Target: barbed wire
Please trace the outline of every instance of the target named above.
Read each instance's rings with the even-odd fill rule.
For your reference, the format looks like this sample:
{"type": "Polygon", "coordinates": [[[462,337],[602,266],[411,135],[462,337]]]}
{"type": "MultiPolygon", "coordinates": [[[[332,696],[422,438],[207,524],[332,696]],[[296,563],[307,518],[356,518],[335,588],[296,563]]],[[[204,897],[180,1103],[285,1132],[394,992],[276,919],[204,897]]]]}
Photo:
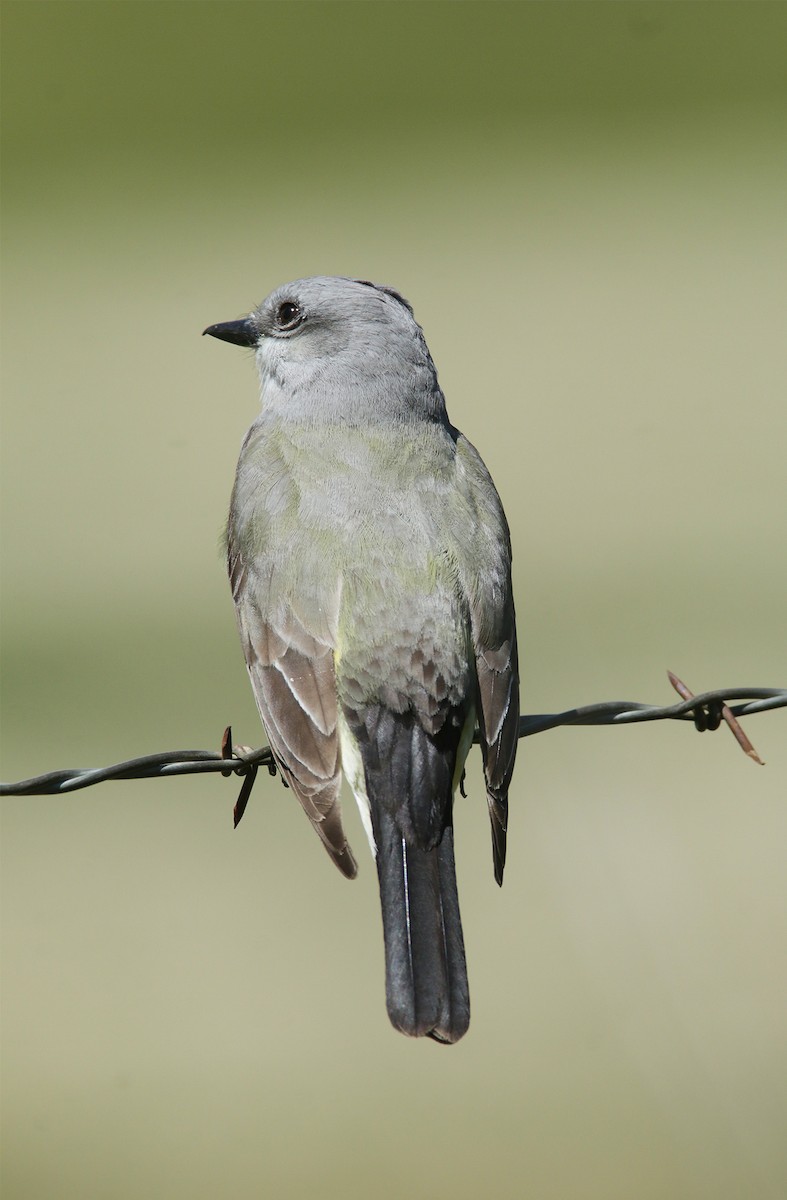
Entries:
{"type": "MultiPolygon", "coordinates": [[[[624,701],[608,701],[574,708],[555,714],[524,715],[520,718],[519,737],[523,738],[563,726],[625,725],[662,720],[692,721],[698,731],[715,730],[725,721],[746,754],[758,763],[762,762],[736,718],[787,706],[787,689],[749,687],[720,689],[695,695],[672,672],[668,672],[670,683],[684,699],[675,705],[660,706],[624,701]],[[731,706],[729,701],[744,701],[731,706]]],[[[57,770],[13,783],[0,783],[0,796],[19,796],[63,794],[111,780],[143,779],[206,773],[243,776],[243,784],[235,809],[235,825],[241,820],[259,769],[264,766],[272,776],[278,769],[269,746],[254,750],[233,745],[231,727],[226,728],[219,753],[206,750],[176,750],[142,756],[103,768],[81,768],[57,770]]]]}

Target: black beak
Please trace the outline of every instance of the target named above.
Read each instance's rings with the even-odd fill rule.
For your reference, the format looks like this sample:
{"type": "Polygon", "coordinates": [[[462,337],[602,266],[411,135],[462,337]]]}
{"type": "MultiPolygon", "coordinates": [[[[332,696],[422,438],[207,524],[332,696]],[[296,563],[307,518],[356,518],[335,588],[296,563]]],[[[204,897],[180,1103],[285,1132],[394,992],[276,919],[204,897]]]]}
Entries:
{"type": "Polygon", "coordinates": [[[242,319],[211,325],[203,331],[203,335],[209,335],[234,344],[247,347],[255,347],[259,339],[259,331],[249,317],[242,319]]]}

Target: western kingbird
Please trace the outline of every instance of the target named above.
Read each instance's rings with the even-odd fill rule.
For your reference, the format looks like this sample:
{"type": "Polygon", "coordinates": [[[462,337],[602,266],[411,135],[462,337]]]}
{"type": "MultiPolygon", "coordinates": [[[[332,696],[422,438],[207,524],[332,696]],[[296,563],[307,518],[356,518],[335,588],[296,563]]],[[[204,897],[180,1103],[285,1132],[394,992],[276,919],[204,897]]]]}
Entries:
{"type": "Polygon", "coordinates": [[[393,1025],[405,1034],[455,1043],[469,1028],[469,994],[454,863],[453,801],[477,725],[480,736],[492,833],[495,879],[501,884],[506,851],[507,797],[518,743],[518,674],[509,531],[497,490],[478,452],[449,421],[433,361],[409,303],[392,288],[343,277],[315,277],[282,285],[246,318],[210,326],[204,333],[254,350],[261,383],[261,411],[242,443],[227,529],[228,566],[243,650],[263,725],[282,776],[295,793],[333,861],[349,879],[358,871],[341,823],[339,792],[343,772],[353,789],[377,864],[385,946],[387,1009],[393,1025]]]}

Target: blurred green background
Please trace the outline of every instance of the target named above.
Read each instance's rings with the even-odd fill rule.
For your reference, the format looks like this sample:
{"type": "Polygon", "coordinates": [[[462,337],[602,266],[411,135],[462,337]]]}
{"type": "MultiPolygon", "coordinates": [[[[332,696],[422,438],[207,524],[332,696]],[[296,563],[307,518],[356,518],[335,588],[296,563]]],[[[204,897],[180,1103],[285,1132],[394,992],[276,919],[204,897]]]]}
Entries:
{"type": "MultiPolygon", "coordinates": [[[[668,666],[696,689],[787,681],[785,241],[785,4],[4,3],[2,569],[2,778],[15,779],[61,766],[100,765],[161,749],[216,746],[227,721],[240,742],[263,740],[241,659],[218,543],[240,440],[258,405],[251,357],[199,336],[206,324],[240,315],[283,280],[337,272],[395,284],[413,302],[440,371],[452,419],[480,447],[501,491],[513,530],[525,711],[544,712],[609,698],[669,702],[668,666]]],[[[700,738],[687,726],[555,731],[524,742],[514,783],[507,885],[495,888],[478,763],[457,815],[459,869],[474,1012],[469,1036],[453,1049],[402,1039],[387,1025],[376,877],[355,812],[345,808],[362,875],[350,886],[334,870],[289,794],[261,778],[242,827],[231,830],[237,783],[214,778],[109,785],[59,798],[3,800],[3,1200],[254,1197],[577,1198],[778,1198],[787,1191],[786,724],[779,711],[746,723],[768,767],[751,765],[726,732],[700,738]]]]}

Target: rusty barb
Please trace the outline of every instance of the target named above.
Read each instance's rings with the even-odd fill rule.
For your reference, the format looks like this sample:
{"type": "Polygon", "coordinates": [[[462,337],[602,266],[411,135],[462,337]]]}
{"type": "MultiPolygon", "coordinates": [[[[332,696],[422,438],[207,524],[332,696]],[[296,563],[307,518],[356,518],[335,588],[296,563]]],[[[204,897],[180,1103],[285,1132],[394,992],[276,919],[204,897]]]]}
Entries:
{"type": "MultiPolygon", "coordinates": [[[[725,721],[748,758],[762,765],[762,761],[739,724],[738,717],[787,706],[787,688],[729,688],[694,695],[674,673],[668,672],[669,681],[682,698],[679,704],[659,707],[635,702],[611,701],[575,708],[556,714],[527,715],[520,717],[519,738],[562,726],[579,725],[619,725],[667,719],[689,721],[701,732],[715,730],[725,721]]],[[[233,745],[231,726],[224,730],[219,753],[202,750],[169,751],[128,760],[108,767],[63,769],[16,782],[0,784],[0,796],[25,796],[67,793],[110,780],[155,778],[174,775],[213,773],[241,776],[244,780],[233,811],[235,827],[243,816],[260,767],[266,767],[270,775],[277,774],[277,766],[269,746],[254,750],[246,746],[233,745]]]]}
{"type": "MultiPolygon", "coordinates": [[[[726,703],[720,700],[714,700],[704,705],[700,705],[694,709],[694,725],[698,732],[715,731],[724,719],[736,740],[746,755],[760,765],[766,765],[759,756],[731,710],[726,703]]],[[[668,670],[667,674],[671,684],[679,695],[685,700],[696,700],[695,694],[672,672],[668,670]]]]}

